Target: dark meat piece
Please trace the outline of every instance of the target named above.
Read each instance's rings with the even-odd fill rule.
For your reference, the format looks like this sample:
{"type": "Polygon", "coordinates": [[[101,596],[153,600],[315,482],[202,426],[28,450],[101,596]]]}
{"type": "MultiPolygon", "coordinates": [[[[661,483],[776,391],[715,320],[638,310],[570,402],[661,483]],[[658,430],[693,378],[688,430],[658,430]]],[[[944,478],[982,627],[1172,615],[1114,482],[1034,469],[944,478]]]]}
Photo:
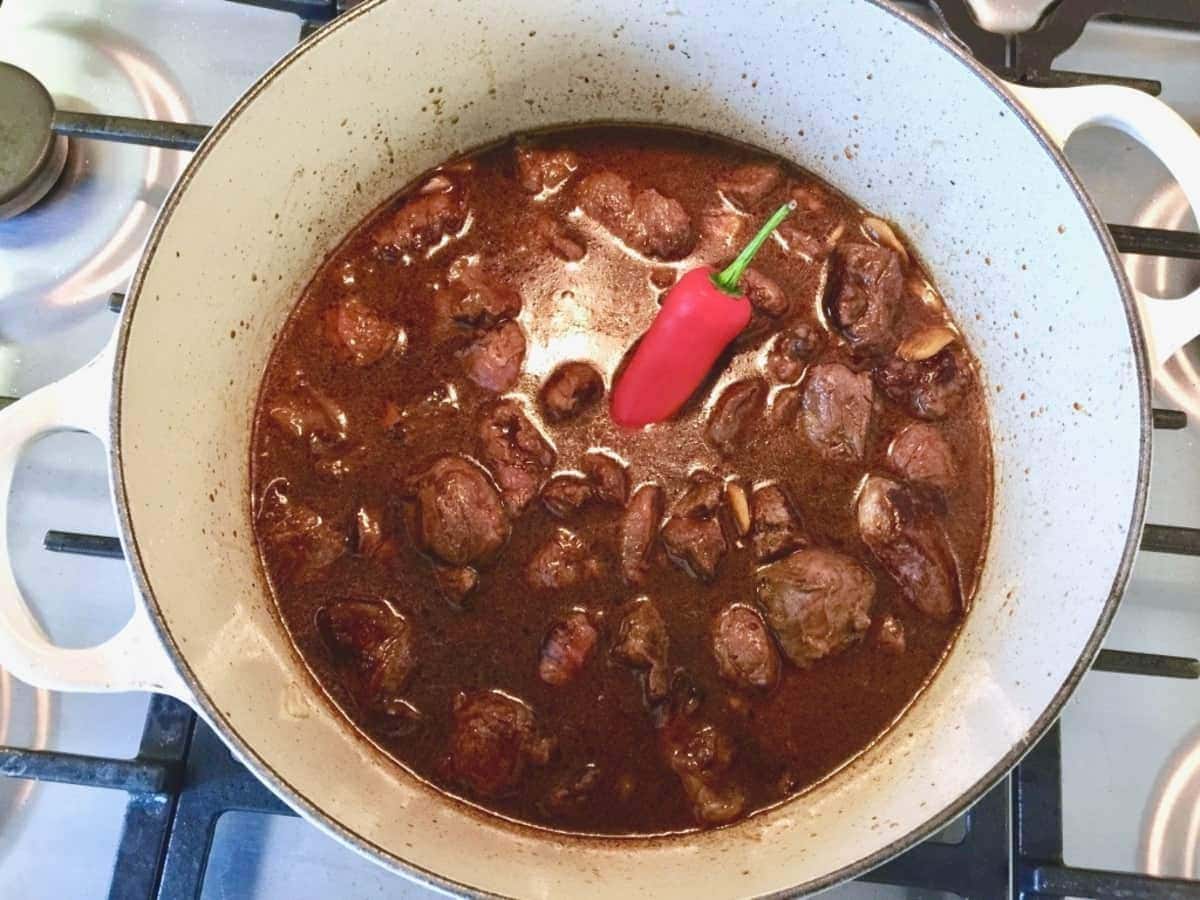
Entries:
{"type": "Polygon", "coordinates": [[[372,504],[366,504],[359,507],[355,514],[355,552],[361,556],[382,561],[394,557],[398,550],[385,521],[385,512],[382,507],[372,504]]]}
{"type": "Polygon", "coordinates": [[[388,253],[397,255],[412,253],[437,244],[443,237],[457,233],[465,223],[468,211],[463,192],[457,189],[449,179],[435,177],[427,186],[432,192],[419,194],[404,204],[376,233],[376,243],[388,253]]]}
{"type": "Polygon", "coordinates": [[[671,508],[671,515],[692,518],[705,518],[714,516],[720,507],[724,490],[723,482],[710,472],[700,470],[692,473],[690,486],[675,502],[671,508]]]}
{"type": "Polygon", "coordinates": [[[286,483],[274,482],[265,491],[257,513],[261,536],[270,551],[267,557],[271,563],[272,574],[283,583],[302,583],[310,581],[343,555],[346,550],[346,536],[309,506],[288,496],[286,492],[286,483]]]}
{"type": "Polygon", "coordinates": [[[618,460],[604,452],[590,451],[585,456],[583,462],[583,470],[594,486],[594,495],[600,502],[624,507],[627,501],[629,488],[626,467],[618,460]]]}
{"type": "Polygon", "coordinates": [[[718,208],[704,210],[700,216],[699,236],[695,250],[697,256],[704,262],[716,265],[721,261],[730,260],[738,253],[745,242],[742,237],[745,218],[727,209],[718,208]]]}
{"type": "Polygon", "coordinates": [[[586,246],[581,237],[546,215],[538,219],[536,227],[538,234],[550,250],[565,261],[576,262],[582,259],[586,254],[586,246]]]}
{"type": "Polygon", "coordinates": [[[788,383],[797,381],[802,375],[809,361],[813,359],[820,347],[821,339],[817,330],[808,324],[800,323],[777,335],[773,341],[768,355],[767,366],[768,373],[777,381],[788,383]]]}
{"type": "Polygon", "coordinates": [[[514,515],[524,510],[537,493],[556,460],[555,450],[525,415],[519,403],[513,400],[504,400],[494,405],[479,424],[479,436],[484,460],[491,469],[502,490],[505,507],[514,515]]]}
{"type": "Polygon", "coordinates": [[[668,666],[669,637],[665,623],[652,601],[643,596],[631,602],[625,608],[612,652],[616,658],[645,673],[644,687],[646,699],[651,702],[661,701],[667,697],[670,690],[670,674],[668,666]]]}
{"type": "Polygon", "coordinates": [[[655,541],[663,510],[663,491],[658,485],[644,484],[635,491],[622,517],[620,528],[620,550],[621,568],[624,579],[630,585],[640,584],[648,574],[655,541]]]}
{"type": "Polygon", "coordinates": [[[741,789],[730,781],[729,772],[734,756],[734,744],[726,735],[711,724],[695,723],[684,717],[675,717],[660,732],[664,754],[671,768],[677,775],[690,802],[693,816],[700,825],[717,825],[727,823],[740,817],[745,807],[745,796],[741,789]]]}
{"type": "Polygon", "coordinates": [[[672,515],[662,529],[661,536],[669,557],[679,567],[694,577],[710,582],[715,576],[717,567],[729,548],[718,515],[724,496],[724,485],[716,476],[706,472],[697,472],[692,475],[692,485],[672,507],[672,515]]]}
{"type": "Polygon", "coordinates": [[[490,330],[486,331],[473,343],[462,352],[466,373],[471,380],[483,388],[498,393],[502,393],[511,389],[519,376],[524,360],[526,349],[526,340],[520,325],[514,321],[508,321],[490,330]]]}
{"type": "Polygon", "coordinates": [[[464,327],[489,329],[503,321],[516,318],[521,312],[523,305],[521,295],[495,277],[482,273],[475,267],[466,267],[458,278],[451,281],[434,295],[434,305],[440,319],[453,322],[464,327]]]}
{"type": "Polygon", "coordinates": [[[893,357],[873,371],[874,379],[883,394],[913,416],[926,420],[939,420],[957,407],[964,397],[971,382],[971,376],[966,362],[962,360],[954,349],[947,348],[926,360],[912,362],[893,357]]]}
{"type": "Polygon", "coordinates": [[[773,279],[753,268],[746,268],[740,282],[740,288],[756,311],[775,318],[785,316],[790,308],[790,303],[779,284],[773,279]]]}
{"type": "Polygon", "coordinates": [[[751,496],[751,542],[755,559],[760,563],[773,561],[805,545],[807,542],[799,515],[785,489],[779,484],[769,484],[756,489],[751,496]]]}
{"type": "Polygon", "coordinates": [[[802,404],[803,392],[801,386],[791,386],[778,391],[773,397],[767,418],[769,426],[773,428],[785,428],[793,426],[797,419],[802,404]]]}
{"type": "Polygon", "coordinates": [[[861,537],[890,576],[896,581],[905,597],[920,611],[939,621],[948,621],[960,613],[964,605],[956,560],[941,523],[935,513],[909,488],[882,476],[872,475],[865,482],[859,495],[857,513],[861,537]]]}
{"type": "Polygon", "coordinates": [[[877,640],[881,648],[890,653],[897,655],[903,654],[906,649],[906,636],[903,624],[892,615],[887,615],[881,622],[877,640]]]}
{"type": "Polygon", "coordinates": [[[573,680],[588,660],[598,640],[598,632],[589,620],[585,612],[576,610],[551,627],[542,646],[539,663],[538,673],[541,680],[548,684],[560,686],[573,680]]]}
{"type": "Polygon", "coordinates": [[[696,237],[692,228],[690,216],[677,200],[663,196],[653,188],[638,193],[634,198],[630,227],[627,243],[637,251],[649,257],[666,260],[678,259],[687,255],[695,245],[696,237]]]}
{"type": "Polygon", "coordinates": [[[612,172],[599,172],[587,176],[579,184],[577,194],[580,206],[584,213],[618,237],[624,238],[628,230],[633,201],[631,184],[627,178],[612,172]]]}
{"type": "Polygon", "coordinates": [[[802,667],[847,647],[862,638],[871,623],[870,611],[875,591],[874,580],[868,571],[848,556],[822,549],[802,549],[760,571],[755,582],[758,600],[783,651],[795,665],[802,667]]]}
{"type": "Polygon", "coordinates": [[[567,149],[550,150],[527,146],[517,146],[515,152],[517,179],[522,188],[529,193],[538,194],[544,191],[552,191],[562,186],[578,167],[578,157],[576,153],[567,149]]]}
{"type": "Polygon", "coordinates": [[[406,619],[383,604],[365,601],[345,600],[323,607],[317,614],[318,625],[326,640],[342,662],[351,664],[359,676],[359,701],[371,705],[400,694],[416,666],[415,647],[411,627],[406,619]]]}
{"type": "Polygon", "coordinates": [[[614,173],[602,172],[585,177],[579,186],[579,203],[584,212],[635,250],[649,257],[666,260],[678,259],[687,255],[696,243],[689,214],[678,201],[664,196],[652,189],[642,190],[635,195],[628,179],[614,173]]]}
{"type": "Polygon", "coordinates": [[[586,505],[593,498],[594,488],[591,482],[579,475],[571,473],[563,473],[554,476],[546,482],[541,491],[541,498],[548,511],[559,518],[566,518],[586,505]]]}
{"type": "Polygon", "coordinates": [[[729,548],[719,521],[715,518],[688,518],[680,516],[672,516],[663,527],[661,535],[669,557],[679,567],[693,576],[707,582],[714,578],[719,563],[729,548]]]}
{"type": "Polygon", "coordinates": [[[472,459],[448,454],[438,458],[422,473],[412,480],[411,487],[416,499],[414,522],[414,541],[420,548],[452,566],[462,566],[492,558],[509,537],[511,527],[499,494],[486,472],[472,459]]]}
{"type": "Polygon", "coordinates": [[[897,339],[892,330],[904,283],[904,278],[899,255],[892,249],[876,245],[847,243],[840,246],[835,254],[830,274],[827,306],[829,317],[852,347],[885,352],[895,345],[897,339]]]}
{"type": "Polygon", "coordinates": [[[603,395],[605,388],[603,376],[593,365],[583,362],[568,362],[559,366],[549,375],[540,392],[540,401],[543,412],[549,422],[560,422],[577,416],[597,403],[603,395]]]}
{"type": "Polygon", "coordinates": [[[712,647],[721,675],[733,684],[744,687],[772,688],[778,680],[780,667],[778,652],[759,613],[751,607],[741,604],[732,604],[722,609],[715,619],[712,628],[712,647]]]}
{"type": "Polygon", "coordinates": [[[302,382],[294,390],[283,394],[268,403],[267,414],[285,433],[309,445],[314,451],[321,452],[333,445],[346,441],[348,434],[348,419],[346,413],[334,401],[312,386],[302,382]]]}
{"type": "Polygon", "coordinates": [[[544,804],[548,812],[557,817],[569,817],[579,814],[590,802],[601,780],[601,771],[596,765],[588,763],[579,770],[568,773],[557,780],[548,793],[544,804]]]}
{"type": "Polygon", "coordinates": [[[731,456],[741,448],[753,423],[761,416],[767,393],[767,384],[760,378],[747,378],[733,383],[725,389],[714,405],[705,430],[705,440],[725,456],[731,456]]]}
{"type": "Polygon", "coordinates": [[[763,199],[777,187],[781,179],[780,167],[772,163],[749,163],[739,166],[717,180],[717,187],[724,197],[741,210],[748,212],[753,211],[763,199]]]}
{"type": "Polygon", "coordinates": [[[439,429],[451,427],[457,423],[461,409],[456,388],[451,382],[434,388],[425,396],[402,406],[392,401],[386,401],[381,423],[388,436],[405,445],[415,437],[420,439],[439,429]]]}
{"type": "Polygon", "coordinates": [[[545,765],[553,752],[553,741],[539,735],[533,712],[524,702],[497,691],[461,693],[454,700],[454,727],[450,738],[448,768],[454,778],[481,797],[494,798],[509,794],[517,787],[528,764],[545,765]]]}
{"type": "Polygon", "coordinates": [[[469,595],[477,588],[479,581],[478,572],[470,566],[454,567],[435,565],[433,569],[436,584],[441,595],[456,608],[462,607],[469,595]]]}
{"type": "Polygon", "coordinates": [[[379,315],[371,308],[353,296],[342,300],[327,309],[324,317],[325,335],[339,357],[363,368],[379,361],[397,346],[400,330],[395,324],[379,315]]]}
{"type": "Polygon", "coordinates": [[[805,383],[802,403],[803,425],[808,438],[826,459],[844,461],[861,461],[864,455],[873,402],[873,391],[870,377],[865,373],[856,374],[840,363],[827,363],[813,367],[805,383]]]}
{"type": "Polygon", "coordinates": [[[956,480],[956,467],[951,449],[936,426],[922,423],[914,423],[903,429],[892,441],[888,449],[888,458],[892,468],[907,480],[926,483],[944,489],[952,488],[956,480]]]}
{"type": "Polygon", "coordinates": [[[599,577],[603,570],[599,561],[588,546],[574,533],[560,526],[553,534],[534,554],[526,567],[526,577],[530,585],[537,588],[556,589],[569,588],[599,577]]]}

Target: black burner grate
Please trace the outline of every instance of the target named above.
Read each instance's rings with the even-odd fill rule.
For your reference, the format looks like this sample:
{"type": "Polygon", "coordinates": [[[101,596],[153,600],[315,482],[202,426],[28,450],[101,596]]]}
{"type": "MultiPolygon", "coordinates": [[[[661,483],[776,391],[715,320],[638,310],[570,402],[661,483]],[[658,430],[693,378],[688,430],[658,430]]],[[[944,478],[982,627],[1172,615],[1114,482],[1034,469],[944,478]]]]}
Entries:
{"type": "MultiPolygon", "coordinates": [[[[181,702],[157,695],[150,702],[138,755],[130,761],[0,747],[0,775],[123,790],[129,795],[109,896],[115,900],[191,900],[199,897],[218,818],[232,811],[295,815],[233,758],[215,734],[181,702]]],[[[1145,897],[1160,900],[1200,897],[1200,882],[1068,867],[1063,862],[1061,748],[1059,729],[1056,724],[1004,781],[987,793],[959,822],[964,835],[954,844],[931,839],[864,876],[864,881],[946,892],[969,898],[1145,897]]],[[[1151,80],[1053,70],[1053,60],[1076,40],[1087,22],[1099,16],[1118,16],[1137,21],[1200,27],[1200,5],[1194,0],[1061,0],[1051,5],[1035,28],[1022,35],[1000,36],[981,29],[966,0],[928,0],[951,32],[999,75],[1022,83],[1049,86],[1102,82],[1127,84],[1157,95],[1161,85],[1151,80]]],[[[1200,234],[1109,225],[1119,251],[1200,260],[1200,234]]],[[[1200,677],[1200,660],[1104,649],[1092,667],[1104,671],[1194,679],[1200,677]]],[[[299,15],[306,34],[354,4],[354,0],[236,0],[299,15]]],[[[44,539],[48,550],[108,557],[123,555],[117,538],[52,530],[44,539]]],[[[81,136],[148,143],[163,139],[155,124],[93,118],[79,127],[81,136]]],[[[1200,530],[1147,525],[1141,549],[1151,552],[1200,555],[1200,530]]],[[[1155,409],[1154,428],[1179,430],[1188,424],[1182,411],[1155,409]]],[[[198,125],[170,132],[175,146],[194,147],[206,130],[198,125]]],[[[119,310],[124,296],[114,293],[109,308],[119,310]]]]}

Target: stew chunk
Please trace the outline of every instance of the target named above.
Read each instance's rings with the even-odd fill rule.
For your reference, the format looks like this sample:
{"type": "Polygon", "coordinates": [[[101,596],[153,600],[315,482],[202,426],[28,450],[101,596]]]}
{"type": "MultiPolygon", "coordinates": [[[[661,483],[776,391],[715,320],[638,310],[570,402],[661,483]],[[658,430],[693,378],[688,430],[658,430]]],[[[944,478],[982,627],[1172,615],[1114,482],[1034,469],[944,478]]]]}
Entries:
{"type": "Polygon", "coordinates": [[[483,458],[491,469],[502,491],[505,508],[513,515],[522,511],[537,494],[556,459],[555,450],[525,415],[519,403],[513,400],[503,400],[493,406],[483,419],[478,430],[483,458]]]}
{"type": "Polygon", "coordinates": [[[745,687],[770,688],[777,682],[779,674],[779,656],[771,637],[758,612],[751,607],[741,604],[731,604],[723,609],[714,620],[712,631],[712,647],[721,675],[733,684],[745,687]]]}
{"type": "Polygon", "coordinates": [[[670,691],[670,674],[667,663],[669,639],[665,622],[652,601],[644,597],[631,602],[625,609],[619,628],[613,655],[636,669],[644,671],[645,677],[644,687],[647,700],[653,702],[665,699],[670,691]]]}
{"type": "Polygon", "coordinates": [[[360,677],[360,692],[362,701],[372,703],[399,695],[405,686],[415,666],[415,645],[411,627],[407,620],[383,604],[365,601],[347,600],[334,603],[322,609],[318,616],[328,642],[336,654],[357,669],[360,677]]]}
{"type": "Polygon", "coordinates": [[[578,167],[579,161],[576,152],[566,149],[557,149],[553,150],[526,146],[518,146],[515,152],[515,158],[518,181],[523,189],[532,194],[555,190],[561,187],[578,167]]]}
{"type": "Polygon", "coordinates": [[[859,495],[857,511],[859,529],[863,540],[889,574],[896,580],[905,596],[917,609],[935,619],[946,622],[962,610],[962,597],[956,560],[942,525],[934,513],[908,488],[883,476],[871,475],[864,484],[859,495]]]}
{"type": "Polygon", "coordinates": [[[863,459],[873,404],[873,391],[870,377],[864,373],[856,374],[840,363],[826,363],[814,367],[805,382],[802,404],[802,419],[805,432],[812,443],[824,458],[841,461],[858,461],[863,459]]]}
{"type": "Polygon", "coordinates": [[[483,333],[463,352],[463,360],[468,377],[482,388],[497,393],[504,393],[512,388],[520,374],[526,351],[526,339],[520,325],[514,321],[507,321],[483,333]]]}
{"type": "Polygon", "coordinates": [[[870,626],[870,611],[875,591],[875,582],[868,571],[848,556],[824,549],[807,549],[798,551],[760,571],[757,578],[757,598],[766,615],[766,619],[784,652],[794,664],[805,667],[860,640],[870,626]]]}
{"type": "Polygon", "coordinates": [[[971,377],[967,365],[954,349],[948,348],[925,360],[909,361],[894,357],[874,370],[875,381],[885,397],[915,417],[929,421],[942,419],[958,407],[971,383],[971,377]]]}
{"type": "Polygon", "coordinates": [[[450,740],[449,769],[457,780],[481,797],[494,798],[506,795],[516,789],[528,764],[543,765],[549,761],[554,742],[538,734],[533,710],[523,702],[496,690],[460,694],[455,698],[453,712],[454,725],[450,740]]]}
{"type": "Polygon", "coordinates": [[[632,585],[640,584],[649,572],[651,556],[663,511],[663,490],[656,485],[647,484],[638,488],[631,498],[622,518],[620,526],[620,553],[622,572],[626,582],[632,585]]]}
{"type": "Polygon", "coordinates": [[[540,398],[542,408],[548,420],[558,422],[576,417],[594,405],[604,394],[604,378],[593,365],[583,362],[568,362],[558,367],[548,378],[541,391],[540,398]]]}
{"type": "Polygon", "coordinates": [[[888,350],[896,341],[893,328],[897,308],[902,294],[904,279],[899,255],[888,247],[853,243],[840,246],[834,256],[830,279],[828,309],[830,319],[853,347],[871,350],[888,350]]]}
{"type": "Polygon", "coordinates": [[[310,581],[316,577],[346,552],[346,536],[311,507],[287,495],[285,485],[277,484],[267,488],[257,514],[258,525],[271,554],[272,572],[281,581],[299,583],[310,581]]]}
{"type": "Polygon", "coordinates": [[[693,815],[697,822],[707,825],[719,825],[735,820],[741,815],[745,805],[745,794],[732,780],[729,774],[735,752],[734,744],[726,734],[710,724],[693,722],[684,717],[676,717],[662,730],[662,742],[669,764],[678,777],[691,805],[693,815]]]}
{"type": "Polygon", "coordinates": [[[378,245],[386,251],[396,254],[409,254],[434,246],[445,237],[458,232],[466,222],[467,208],[464,192],[446,176],[434,176],[416,196],[404,203],[378,231],[376,237],[378,245]]]}
{"type": "Polygon", "coordinates": [[[551,627],[543,644],[539,664],[539,678],[548,684],[560,686],[573,680],[588,660],[598,640],[598,633],[585,612],[576,609],[551,627]]]}
{"type": "Polygon", "coordinates": [[[490,559],[509,538],[510,525],[498,492],[485,471],[474,461],[464,457],[450,455],[439,458],[412,481],[416,502],[414,538],[419,547],[452,566],[461,566],[490,559]]]}
{"type": "Polygon", "coordinates": [[[715,476],[704,474],[698,476],[691,487],[674,507],[672,515],[662,529],[662,539],[670,559],[686,572],[704,581],[711,581],[715,576],[718,565],[729,548],[718,514],[723,495],[723,485],[715,476]]]}
{"type": "Polygon", "coordinates": [[[357,366],[364,367],[379,361],[397,346],[400,329],[355,297],[347,297],[326,310],[325,323],[326,337],[339,356],[357,366]]]}
{"type": "Polygon", "coordinates": [[[559,589],[572,587],[583,582],[597,578],[602,572],[601,564],[584,541],[575,533],[564,528],[558,528],[551,537],[534,555],[527,567],[527,579],[533,587],[559,589]]]}
{"type": "Polygon", "coordinates": [[[751,496],[751,542],[755,558],[759,563],[775,560],[804,545],[806,541],[799,515],[785,489],[776,483],[757,488],[751,496]]]}
{"type": "Polygon", "coordinates": [[[586,214],[638,252],[650,257],[665,260],[680,259],[692,250],[696,240],[689,214],[678,201],[664,196],[654,189],[641,190],[635,194],[628,179],[611,172],[602,172],[585,177],[579,185],[579,202],[586,214]]]}
{"type": "Polygon", "coordinates": [[[926,483],[944,489],[952,488],[956,480],[956,469],[952,452],[948,444],[937,427],[922,423],[914,423],[903,429],[893,440],[888,450],[888,458],[892,468],[907,480],[926,483]]]}
{"type": "Polygon", "coordinates": [[[717,181],[717,186],[723,196],[740,209],[752,212],[758,204],[780,184],[782,174],[778,166],[771,163],[750,163],[735,167],[717,181]]]}

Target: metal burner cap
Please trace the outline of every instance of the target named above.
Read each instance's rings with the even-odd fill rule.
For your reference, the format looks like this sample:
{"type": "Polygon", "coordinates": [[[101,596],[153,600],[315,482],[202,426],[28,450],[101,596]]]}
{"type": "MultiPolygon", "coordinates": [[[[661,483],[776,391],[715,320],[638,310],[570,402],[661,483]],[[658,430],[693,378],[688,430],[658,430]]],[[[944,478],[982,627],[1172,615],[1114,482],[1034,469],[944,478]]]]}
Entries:
{"type": "Polygon", "coordinates": [[[29,73],[10,64],[0,63],[0,220],[10,218],[23,212],[43,197],[56,182],[65,164],[67,153],[67,139],[54,134],[51,128],[55,112],[53,100],[43,85],[29,73]]]}

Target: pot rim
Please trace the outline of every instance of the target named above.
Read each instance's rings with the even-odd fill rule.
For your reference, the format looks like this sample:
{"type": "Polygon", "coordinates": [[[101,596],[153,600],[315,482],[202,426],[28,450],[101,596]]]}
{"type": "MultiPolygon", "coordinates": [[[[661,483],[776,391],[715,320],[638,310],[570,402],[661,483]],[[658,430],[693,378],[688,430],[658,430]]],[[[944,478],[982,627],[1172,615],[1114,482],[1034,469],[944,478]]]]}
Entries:
{"type": "MultiPolygon", "coordinates": [[[[1096,656],[1124,592],[1139,545],[1147,500],[1152,429],[1148,353],[1137,305],[1111,235],[1059,147],[1023,105],[1005,89],[1005,82],[980,63],[958,41],[884,0],[866,0],[954,56],[1011,110],[1048,154],[1084,212],[1106,256],[1122,300],[1133,345],[1140,400],[1139,460],[1137,482],[1125,545],[1107,600],[1079,659],[1040,716],[996,765],[942,810],[872,854],[786,890],[763,896],[772,898],[819,891],[864,874],[934,834],[965,812],[1017,765],[1056,720],[1096,656]]],[[[142,562],[142,552],[134,528],[123,477],[120,420],[124,365],[132,322],[144,280],[162,236],[195,171],[237,117],[281,73],[346,24],[388,1],[369,0],[342,14],[302,42],[268,69],[230,108],[202,142],[160,208],[127,293],[116,341],[109,419],[109,475],[128,565],[157,634],[206,720],[218,728],[234,755],[277,795],[346,844],[382,862],[388,869],[451,892],[482,897],[502,897],[453,880],[402,858],[345,826],[285,780],[240,734],[206,692],[167,625],[142,562]]]]}

